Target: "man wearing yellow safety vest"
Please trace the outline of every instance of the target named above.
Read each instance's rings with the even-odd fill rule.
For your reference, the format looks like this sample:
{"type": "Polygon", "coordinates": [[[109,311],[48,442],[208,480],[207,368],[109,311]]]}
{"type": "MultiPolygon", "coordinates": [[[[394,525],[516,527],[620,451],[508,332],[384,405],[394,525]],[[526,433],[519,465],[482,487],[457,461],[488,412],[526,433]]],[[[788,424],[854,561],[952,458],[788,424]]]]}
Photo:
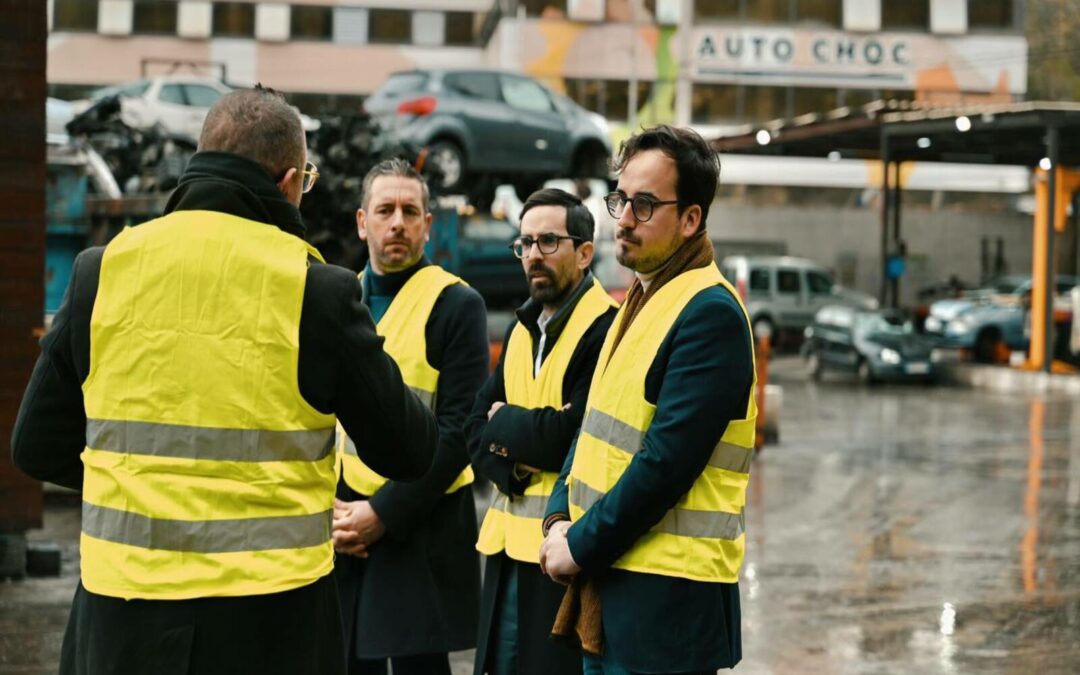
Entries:
{"type": "Polygon", "coordinates": [[[342,478],[334,523],[334,541],[339,554],[336,566],[349,649],[350,674],[386,673],[389,658],[395,675],[450,673],[448,652],[475,647],[480,567],[475,549],[476,513],[472,490],[473,476],[465,446],[463,425],[489,367],[485,306],[480,295],[459,279],[423,257],[432,222],[427,185],[421,176],[403,160],[387,160],[375,166],[363,180],[363,203],[357,214],[359,236],[367,242],[370,258],[362,277],[364,295],[389,354],[395,359],[407,384],[434,409],[439,427],[439,445],[430,471],[412,485],[388,479],[358,459],[363,441],[343,435],[341,441],[342,478]]]}
{"type": "Polygon", "coordinates": [[[495,372],[478,395],[466,429],[476,472],[492,481],[497,489],[483,522],[477,546],[487,557],[475,673],[497,675],[570,675],[581,672],[581,654],[566,642],[550,640],[550,630],[564,590],[541,573],[538,555],[542,537],[541,525],[547,502],[583,416],[588,389],[601,344],[615,314],[615,303],[588,270],[593,258],[593,217],[579,198],[561,190],[547,189],[532,193],[522,208],[520,236],[511,244],[528,278],[531,299],[516,312],[517,320],[508,328],[503,355],[495,372]]]}
{"type": "Polygon", "coordinates": [[[605,199],[616,220],[617,259],[637,275],[604,343],[593,378],[581,430],[549,504],[540,564],[553,579],[571,583],[552,632],[575,636],[583,643],[585,673],[713,673],[719,668],[733,667],[741,658],[738,576],[745,549],[744,504],[755,434],[754,371],[749,321],[738,295],[717,269],[705,224],[718,182],[719,164],[715,154],[696,132],[660,125],[631,138],[620,148],[618,188],[605,199]]]}
{"type": "Polygon", "coordinates": [[[165,216],[119,233],[107,247],[87,250],[76,259],[66,298],[47,334],[13,433],[13,459],[30,476],[82,491],[81,575],[62,649],[60,673],[345,673],[340,614],[333,576],[332,516],[336,478],[333,442],[336,422],[361,441],[363,459],[399,480],[417,479],[429,468],[437,440],[435,418],[403,382],[397,367],[383,350],[354,273],[324,264],[303,238],[305,231],[297,206],[318,175],[307,159],[304,133],[297,113],[275,91],[258,88],[227,93],[208,113],[195,154],[166,207],[165,216]]]}

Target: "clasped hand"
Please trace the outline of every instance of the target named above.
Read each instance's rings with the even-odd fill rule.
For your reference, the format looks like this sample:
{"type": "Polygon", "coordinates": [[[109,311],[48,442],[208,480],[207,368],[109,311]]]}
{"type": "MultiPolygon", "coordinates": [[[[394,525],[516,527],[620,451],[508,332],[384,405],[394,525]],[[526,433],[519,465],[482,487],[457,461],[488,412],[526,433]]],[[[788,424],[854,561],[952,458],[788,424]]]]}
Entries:
{"type": "Polygon", "coordinates": [[[542,572],[547,575],[554,581],[563,585],[569,585],[581,570],[574,560],[570,551],[566,534],[571,524],[567,521],[561,521],[552,525],[540,549],[540,564],[542,572]]]}
{"type": "Polygon", "coordinates": [[[336,552],[364,558],[369,557],[368,549],[385,534],[385,527],[368,500],[346,502],[335,498],[332,527],[332,540],[336,552]]]}

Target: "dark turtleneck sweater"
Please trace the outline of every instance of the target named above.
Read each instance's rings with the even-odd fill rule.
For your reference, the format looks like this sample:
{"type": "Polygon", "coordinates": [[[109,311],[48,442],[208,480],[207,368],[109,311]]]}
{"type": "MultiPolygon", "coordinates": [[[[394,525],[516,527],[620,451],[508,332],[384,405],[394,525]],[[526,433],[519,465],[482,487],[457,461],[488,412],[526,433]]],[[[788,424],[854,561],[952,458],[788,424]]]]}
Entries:
{"type": "MultiPolygon", "coordinates": [[[[312,260],[308,269],[300,319],[298,376],[300,393],[319,412],[335,414],[359,447],[376,449],[365,461],[381,474],[411,481],[423,475],[431,464],[437,441],[436,422],[428,409],[405,387],[396,364],[386,355],[368,309],[362,304],[359,280],[352,271],[312,260]]],[[[12,453],[14,463],[32,477],[76,489],[82,488],[83,467],[79,457],[85,445],[86,419],[81,386],[90,367],[90,320],[96,296],[104,247],[86,250],[77,257],[65,299],[41,345],[42,351],[27,388],[13,432],[12,453]]],[[[299,211],[281,195],[270,175],[256,163],[235,155],[205,151],[194,156],[168,203],[166,212],[193,210],[214,211],[256,221],[302,238],[305,232],[299,211]]]]}
{"type": "MultiPolygon", "coordinates": [[[[486,309],[482,298],[475,290],[462,283],[445,288],[436,302],[425,327],[426,355],[428,364],[439,372],[435,412],[439,430],[439,444],[430,471],[419,480],[411,483],[389,482],[371,498],[371,505],[391,533],[405,535],[414,531],[430,517],[432,510],[448,488],[469,463],[463,428],[477,391],[488,373],[489,354],[486,326],[486,309]]],[[[376,274],[369,265],[363,273],[362,285],[365,304],[369,306],[376,323],[380,320],[404,285],[419,270],[432,264],[426,257],[409,269],[383,275],[376,274]]],[[[339,496],[347,500],[354,500],[360,497],[341,481],[338,490],[339,496]]]]}

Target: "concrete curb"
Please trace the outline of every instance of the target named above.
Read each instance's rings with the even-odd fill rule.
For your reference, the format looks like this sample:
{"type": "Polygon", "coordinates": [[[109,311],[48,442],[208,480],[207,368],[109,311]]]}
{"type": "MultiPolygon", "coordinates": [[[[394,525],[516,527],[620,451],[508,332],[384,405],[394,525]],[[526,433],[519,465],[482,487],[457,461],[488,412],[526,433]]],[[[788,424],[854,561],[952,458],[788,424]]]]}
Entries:
{"type": "Polygon", "coordinates": [[[1023,371],[1008,367],[959,363],[941,364],[941,372],[944,380],[957,385],[1008,393],[1024,392],[1029,393],[1044,393],[1051,392],[1080,397],[1080,375],[1066,375],[1037,372],[1023,371]]]}

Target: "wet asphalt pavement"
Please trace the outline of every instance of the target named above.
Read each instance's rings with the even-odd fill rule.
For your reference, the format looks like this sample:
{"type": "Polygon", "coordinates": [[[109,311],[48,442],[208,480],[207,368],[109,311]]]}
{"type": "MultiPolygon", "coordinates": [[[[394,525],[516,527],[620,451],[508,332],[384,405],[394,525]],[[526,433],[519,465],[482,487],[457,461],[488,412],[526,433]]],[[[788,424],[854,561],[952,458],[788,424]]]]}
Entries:
{"type": "MultiPolygon", "coordinates": [[[[795,359],[777,361],[770,381],[784,386],[779,445],[768,446],[753,467],[747,512],[747,555],[742,584],[744,659],[738,673],[1080,673],[1080,399],[1054,395],[1010,396],[949,387],[895,386],[865,388],[836,375],[819,384],[808,383],[795,359]]],[[[65,555],[61,578],[0,582],[0,673],[55,673],[60,641],[77,575],[78,508],[74,501],[47,507],[45,529],[29,536],[59,543],[65,555]]],[[[471,653],[454,654],[454,674],[471,672],[471,653]]]]}

